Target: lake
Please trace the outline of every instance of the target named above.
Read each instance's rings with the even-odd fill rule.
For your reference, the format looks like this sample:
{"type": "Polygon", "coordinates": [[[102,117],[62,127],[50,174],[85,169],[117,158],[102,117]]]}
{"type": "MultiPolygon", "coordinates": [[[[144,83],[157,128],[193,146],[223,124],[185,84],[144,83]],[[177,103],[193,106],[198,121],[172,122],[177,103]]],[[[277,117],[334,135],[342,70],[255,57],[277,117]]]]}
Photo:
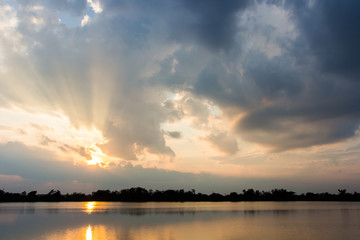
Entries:
{"type": "Polygon", "coordinates": [[[360,202],[354,202],[205,202],[161,203],[87,202],[67,202],[49,203],[39,202],[37,203],[0,203],[0,239],[83,239],[88,240],[111,239],[134,240],[167,240],[190,239],[203,240],[272,239],[276,240],[289,239],[360,239],[360,202]]]}

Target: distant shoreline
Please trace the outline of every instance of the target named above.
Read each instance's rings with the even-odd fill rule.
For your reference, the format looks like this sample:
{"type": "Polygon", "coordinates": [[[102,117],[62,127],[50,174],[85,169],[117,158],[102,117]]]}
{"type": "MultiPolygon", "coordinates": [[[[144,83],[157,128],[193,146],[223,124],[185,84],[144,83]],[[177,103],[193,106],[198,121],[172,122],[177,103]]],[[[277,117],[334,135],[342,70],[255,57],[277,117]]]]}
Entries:
{"type": "Polygon", "coordinates": [[[149,190],[139,187],[133,188],[123,189],[119,191],[99,190],[90,194],[79,193],[75,192],[71,194],[63,194],[58,190],[52,189],[48,194],[37,194],[37,191],[32,191],[28,193],[24,192],[20,193],[10,193],[0,189],[0,202],[70,202],[96,201],[113,202],[231,202],[254,201],[360,201],[360,192],[349,193],[344,189],[338,189],[338,194],[322,193],[314,193],[310,192],[298,195],[294,192],[283,189],[274,189],[268,192],[251,189],[243,190],[241,193],[233,192],[224,195],[217,193],[208,194],[198,193],[193,189],[188,191],[182,189],[178,190],[166,190],[162,191],[156,190],[149,190]]]}

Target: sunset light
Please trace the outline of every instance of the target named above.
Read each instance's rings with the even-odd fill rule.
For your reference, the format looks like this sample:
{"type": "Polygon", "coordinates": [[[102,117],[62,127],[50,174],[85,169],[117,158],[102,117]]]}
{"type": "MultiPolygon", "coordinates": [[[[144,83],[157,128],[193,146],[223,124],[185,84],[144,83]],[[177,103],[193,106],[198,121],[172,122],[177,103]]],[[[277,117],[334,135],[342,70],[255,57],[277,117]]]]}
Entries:
{"type": "Polygon", "coordinates": [[[105,165],[102,158],[103,157],[105,156],[103,152],[102,152],[100,148],[94,145],[94,146],[91,147],[89,151],[91,155],[91,160],[87,161],[87,164],[90,165],[96,165],[102,167],[105,165]]]}
{"type": "Polygon", "coordinates": [[[0,239],[7,239],[121,239],[126,240],[241,239],[360,239],[360,193],[360,0],[23,0],[0,0],[0,239]]]}
{"type": "Polygon", "coordinates": [[[96,156],[93,156],[92,154],[92,159],[87,162],[88,165],[95,165],[102,166],[103,164],[103,163],[100,157],[96,156]]]}
{"type": "Polygon", "coordinates": [[[270,189],[276,187],[288,188],[297,191],[336,191],[339,187],[358,191],[360,184],[360,121],[359,106],[360,46],[358,2],[353,0],[339,1],[330,0],[278,1],[194,1],[186,0],[170,1],[156,0],[142,1],[70,0],[58,1],[50,0],[6,1],[0,1],[0,167],[1,189],[23,192],[35,189],[42,193],[56,188],[63,192],[75,192],[136,186],[162,189],[192,186],[202,192],[231,191],[247,188],[270,189]]]}
{"type": "Polygon", "coordinates": [[[92,240],[92,229],[90,225],[89,225],[86,230],[86,240],[92,240]]]}
{"type": "Polygon", "coordinates": [[[88,202],[84,203],[84,211],[89,214],[90,214],[95,210],[96,206],[96,202],[88,202]]]}

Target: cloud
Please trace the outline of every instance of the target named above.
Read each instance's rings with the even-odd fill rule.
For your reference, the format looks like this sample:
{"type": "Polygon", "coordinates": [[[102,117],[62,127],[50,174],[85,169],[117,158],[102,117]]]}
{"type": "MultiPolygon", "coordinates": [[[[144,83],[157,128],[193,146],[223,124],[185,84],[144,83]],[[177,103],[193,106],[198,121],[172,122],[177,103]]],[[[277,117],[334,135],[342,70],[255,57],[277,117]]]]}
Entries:
{"type": "Polygon", "coordinates": [[[152,1],[151,3],[147,1],[141,1],[136,6],[130,1],[104,1],[104,13],[113,16],[116,14],[127,19],[133,19],[137,15],[147,16],[149,21],[155,22],[157,26],[152,25],[153,28],[161,27],[163,33],[169,40],[177,42],[181,44],[198,44],[205,47],[211,51],[226,50],[230,49],[234,43],[234,39],[237,33],[237,16],[248,7],[252,5],[251,1],[206,1],[202,0],[194,2],[194,1],[183,0],[174,2],[152,1]]]}
{"type": "MultiPolygon", "coordinates": [[[[65,145],[59,146],[59,149],[63,151],[64,152],[73,152],[80,155],[80,156],[84,157],[88,160],[92,159],[92,157],[89,150],[82,146],[71,146],[67,144],[63,144],[65,145]]],[[[45,139],[45,143],[48,143],[47,139],[45,139]]]]}
{"type": "Polygon", "coordinates": [[[103,9],[101,5],[99,0],[87,0],[87,1],[95,13],[100,13],[104,10],[103,9]]]}
{"type": "Polygon", "coordinates": [[[114,156],[118,156],[128,160],[132,160],[137,159],[136,154],[142,154],[145,150],[150,153],[167,155],[171,157],[175,156],[175,154],[171,148],[166,145],[163,132],[158,130],[160,126],[154,126],[152,127],[146,124],[142,125],[144,126],[138,125],[133,127],[142,128],[142,132],[140,129],[127,129],[129,130],[121,129],[115,130],[111,133],[106,131],[109,141],[108,143],[101,145],[104,151],[110,150],[109,153],[118,153],[114,156]],[[123,144],[120,148],[119,144],[123,144]]]}
{"type": "Polygon", "coordinates": [[[81,25],[82,27],[86,25],[86,23],[87,25],[90,20],[90,17],[87,15],[85,15],[81,21],[81,25]]]}
{"type": "Polygon", "coordinates": [[[251,5],[251,1],[207,1],[203,0],[197,1],[186,0],[180,1],[180,5],[183,5],[183,15],[176,19],[176,27],[172,33],[172,39],[180,39],[193,38],[196,42],[204,45],[212,50],[229,50],[233,45],[235,36],[238,32],[237,25],[237,14],[251,5]]]}
{"type": "Polygon", "coordinates": [[[43,131],[53,131],[53,129],[45,125],[41,125],[34,123],[30,123],[30,126],[36,129],[36,130],[43,131]]]}
{"type": "Polygon", "coordinates": [[[191,95],[189,96],[184,96],[180,101],[180,103],[183,109],[185,114],[190,117],[193,117],[194,119],[192,124],[197,128],[201,128],[201,126],[205,125],[208,123],[208,119],[210,115],[208,105],[201,100],[202,99],[197,99],[193,97],[191,95]]]}
{"type": "MultiPolygon", "coordinates": [[[[144,83],[142,79],[153,66],[154,58],[163,48],[159,46],[154,46],[146,40],[149,36],[148,30],[135,21],[118,23],[118,18],[100,18],[90,26],[82,30],[68,27],[56,21],[50,21],[40,29],[36,31],[25,22],[25,15],[20,15],[18,20],[21,27],[17,28],[17,32],[36,44],[29,46],[27,55],[21,55],[10,53],[6,56],[8,67],[7,73],[1,76],[0,85],[8,90],[2,93],[6,96],[7,101],[26,109],[32,108],[31,111],[49,112],[56,108],[68,116],[75,127],[94,125],[103,132],[109,141],[103,147],[107,154],[128,159],[137,159],[136,154],[146,151],[162,155],[174,156],[174,152],[166,145],[164,133],[161,129],[160,124],[172,119],[169,113],[171,107],[160,105],[166,98],[144,83]],[[142,34],[146,38],[140,37],[132,38],[138,34],[142,34]],[[103,28],[104,24],[109,26],[110,31],[103,28]],[[123,145],[119,151],[118,143],[123,145]],[[134,25],[141,28],[133,29],[134,25]],[[7,80],[11,78],[12,84],[7,80]]],[[[46,19],[54,18],[54,14],[50,16],[44,14],[53,11],[70,11],[70,2],[47,6],[42,16],[46,19]]],[[[81,4],[74,13],[79,14],[84,10],[81,4]]],[[[27,4],[34,6],[35,2],[27,4]]]]}
{"type": "Polygon", "coordinates": [[[335,1],[314,1],[314,5],[307,1],[299,2],[290,5],[299,35],[290,45],[281,56],[273,58],[266,65],[262,65],[266,57],[257,57],[254,64],[249,64],[245,69],[245,76],[255,81],[266,98],[266,104],[261,104],[256,108],[249,109],[238,122],[237,129],[240,135],[248,140],[269,146],[272,150],[279,151],[337,142],[354,137],[360,122],[360,112],[355,103],[360,99],[355,92],[359,91],[356,74],[359,68],[359,62],[356,56],[359,51],[356,39],[360,36],[359,23],[356,13],[360,5],[354,2],[349,1],[342,3],[335,1]]]}
{"type": "Polygon", "coordinates": [[[257,110],[250,113],[240,120],[237,125],[237,129],[244,139],[262,144],[269,147],[274,151],[282,151],[296,148],[300,148],[342,141],[343,140],[354,136],[359,124],[359,117],[355,116],[353,117],[339,116],[329,117],[319,114],[311,113],[311,109],[306,109],[305,112],[301,112],[302,109],[297,108],[290,110],[280,106],[278,107],[270,107],[257,110]]]}
{"type": "Polygon", "coordinates": [[[220,151],[228,155],[232,155],[238,152],[238,145],[236,139],[232,136],[228,134],[225,132],[218,132],[220,133],[215,133],[211,134],[204,139],[210,142],[210,143],[220,151]]]}
{"type": "Polygon", "coordinates": [[[354,80],[358,80],[360,61],[358,57],[360,53],[360,48],[358,43],[360,40],[360,33],[359,29],[360,23],[360,17],[358,13],[360,6],[360,2],[350,0],[341,2],[334,0],[328,1],[314,1],[312,5],[309,1],[299,1],[295,4],[290,4],[294,19],[301,33],[306,40],[307,46],[313,55],[315,56],[322,71],[329,73],[334,74],[354,80]]]}
{"type": "MultiPolygon", "coordinates": [[[[301,15],[300,6],[295,6],[293,10],[297,18],[296,28],[290,31],[287,37],[269,38],[269,32],[257,25],[262,24],[268,25],[271,23],[248,22],[249,26],[243,30],[249,31],[249,35],[253,34],[260,35],[266,43],[250,47],[245,43],[233,45],[233,51],[240,47],[240,54],[215,58],[199,71],[197,79],[193,85],[193,92],[215,102],[228,117],[237,123],[234,129],[240,137],[246,140],[264,145],[275,151],[281,151],[343,141],[348,138],[354,137],[359,124],[359,111],[355,104],[359,99],[355,92],[359,90],[359,84],[355,82],[346,82],[353,79],[351,75],[358,61],[352,61],[348,68],[342,68],[342,64],[351,59],[350,49],[338,50],[349,55],[349,59],[343,61],[331,70],[327,68],[318,68],[314,61],[324,66],[331,62],[335,62],[345,57],[337,58],[334,51],[340,46],[351,46],[350,38],[344,37],[343,42],[335,45],[334,41],[343,37],[335,36],[321,47],[323,52],[331,55],[319,55],[316,49],[311,47],[314,41],[324,42],[316,35],[305,36],[301,34],[306,28],[319,27],[319,34],[327,27],[322,28],[322,22],[315,21],[318,15],[314,11],[330,11],[327,6],[318,5],[305,7],[308,14],[301,15]],[[269,56],[267,47],[272,45],[281,48],[281,52],[273,56],[269,56]],[[306,17],[310,17],[316,22],[309,24],[306,17]],[[337,71],[337,69],[349,70],[345,72],[337,71]],[[252,24],[258,27],[252,29],[252,24]],[[331,75],[335,70],[337,75],[331,75]],[[326,46],[330,43],[335,46],[326,46]]],[[[336,24],[345,23],[341,27],[337,25],[335,32],[345,27],[347,21],[343,20],[336,24]]],[[[269,31],[278,31],[275,25],[270,25],[269,31]]],[[[261,5],[256,5],[254,12],[259,11],[261,5]]],[[[342,6],[338,9],[350,10],[346,7],[342,6]]],[[[352,28],[356,37],[356,28],[352,28]]],[[[354,20],[350,25],[357,25],[354,20]]],[[[181,60],[176,67],[181,67],[181,60]]],[[[356,53],[356,45],[352,48],[356,53]]],[[[351,11],[348,16],[350,21],[351,11]]],[[[335,11],[336,7],[330,7],[335,11]]],[[[294,20],[290,17],[288,21],[294,20]]]]}
{"type": "Polygon", "coordinates": [[[166,131],[166,135],[170,136],[171,138],[178,139],[182,138],[182,136],[181,132],[177,131],[166,131]]]}
{"type": "Polygon", "coordinates": [[[343,141],[354,136],[359,124],[360,111],[358,107],[360,87],[356,77],[359,69],[358,51],[359,33],[357,12],[359,4],[352,2],[323,1],[287,3],[268,1],[174,1],[34,1],[18,1],[18,6],[2,6],[1,31],[1,52],[0,91],[0,105],[6,108],[14,106],[36,113],[52,114],[61,113],[67,116],[75,128],[94,126],[101,131],[107,142],[99,145],[105,154],[128,160],[135,160],[146,153],[173,158],[177,156],[172,146],[168,145],[166,136],[180,137],[183,130],[169,132],[162,129],[164,124],[190,119],[191,128],[206,131],[207,140],[229,155],[237,153],[237,146],[233,136],[268,147],[275,152],[343,141]],[[219,118],[223,118],[231,123],[220,130],[209,126],[213,114],[210,106],[216,106],[222,114],[219,118]],[[59,23],[59,14],[67,13],[80,21],[72,27],[59,23]],[[85,27],[79,26],[90,6],[97,13],[85,27]],[[170,99],[169,94],[179,94],[180,99],[170,99]],[[28,20],[33,18],[44,21],[40,24],[28,20]]]}
{"type": "Polygon", "coordinates": [[[43,145],[48,145],[52,143],[56,143],[56,141],[52,139],[51,139],[48,137],[44,135],[43,134],[40,138],[40,144],[43,145]]]}

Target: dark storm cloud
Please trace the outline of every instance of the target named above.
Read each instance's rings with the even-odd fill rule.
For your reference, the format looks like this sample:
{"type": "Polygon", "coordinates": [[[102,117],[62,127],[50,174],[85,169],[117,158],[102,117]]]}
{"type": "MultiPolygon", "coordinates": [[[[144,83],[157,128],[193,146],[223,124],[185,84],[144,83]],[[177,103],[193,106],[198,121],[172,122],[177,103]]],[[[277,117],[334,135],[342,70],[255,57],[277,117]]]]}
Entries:
{"type": "MultiPolygon", "coordinates": [[[[260,67],[255,75],[254,81],[258,83],[257,79],[270,82],[259,84],[258,88],[264,93],[263,87],[268,86],[278,86],[281,91],[279,92],[272,88],[270,92],[275,94],[262,94],[267,101],[264,103],[259,102],[257,107],[248,108],[244,117],[239,120],[236,126],[238,133],[245,139],[268,146],[275,151],[279,151],[336,142],[355,136],[355,133],[359,126],[360,118],[360,109],[357,103],[360,101],[360,97],[357,93],[360,88],[360,84],[354,82],[342,81],[344,79],[325,77],[318,72],[309,71],[306,67],[302,67],[305,72],[291,75],[282,74],[278,75],[278,79],[274,81],[271,74],[260,67]],[[294,76],[303,79],[310,78],[305,81],[294,80],[294,76]]],[[[281,70],[286,73],[289,70],[281,70]]],[[[270,90],[267,87],[265,93],[270,90]]]]}
{"type": "MultiPolygon", "coordinates": [[[[358,3],[351,5],[350,1],[316,1],[311,5],[307,2],[285,3],[291,9],[296,25],[297,37],[285,39],[278,38],[274,40],[281,48],[281,55],[270,57],[260,49],[250,49],[239,58],[243,71],[239,71],[225,59],[218,58],[211,62],[199,72],[198,77],[194,84],[193,92],[211,99],[221,106],[225,113],[230,106],[232,117],[236,111],[244,116],[235,124],[235,129],[241,138],[268,146],[275,151],[279,151],[337,142],[354,136],[359,126],[360,118],[359,96],[360,86],[357,82],[344,80],[357,80],[357,73],[360,68],[359,51],[360,22],[358,13],[358,3]]],[[[259,32],[264,36],[268,36],[267,32],[259,32]]],[[[279,1],[276,6],[282,7],[279,1]]]]}
{"type": "Polygon", "coordinates": [[[261,106],[248,112],[246,116],[238,122],[237,128],[244,138],[253,141],[269,146],[274,150],[284,150],[301,147],[337,142],[354,136],[359,126],[360,118],[359,96],[360,86],[357,82],[344,82],[344,80],[358,80],[360,65],[359,57],[360,51],[360,14],[359,16],[360,5],[358,1],[314,1],[312,5],[307,1],[287,2],[291,7],[295,21],[298,27],[299,35],[288,50],[294,62],[298,64],[296,68],[287,66],[286,62],[280,65],[279,71],[288,74],[271,77],[270,71],[265,71],[261,58],[257,58],[258,65],[252,64],[246,70],[261,89],[271,84],[281,84],[287,91],[289,95],[281,101],[274,102],[269,106],[261,106]],[[315,65],[311,67],[311,56],[315,56],[315,65]],[[293,81],[294,78],[303,79],[300,81],[293,81]]]}
{"type": "Polygon", "coordinates": [[[103,1],[105,12],[109,12],[110,16],[119,13],[124,17],[129,16],[124,12],[136,12],[143,15],[145,20],[150,20],[148,23],[152,23],[149,17],[150,15],[153,20],[160,17],[159,24],[164,26],[169,31],[165,33],[171,40],[182,43],[189,43],[199,44],[213,50],[228,50],[234,43],[234,38],[237,32],[237,23],[236,14],[244,10],[250,6],[253,2],[246,0],[241,1],[225,0],[221,1],[211,0],[203,0],[193,1],[189,0],[173,1],[139,1],[135,8],[132,1],[103,1]]]}
{"type": "Polygon", "coordinates": [[[355,0],[347,0],[343,1],[331,0],[327,1],[313,1],[313,5],[306,1],[289,1],[289,5],[293,12],[295,21],[299,27],[300,32],[306,40],[312,54],[316,56],[323,71],[340,75],[349,76],[355,80],[360,80],[359,76],[360,70],[360,43],[360,2],[355,0]]]}
{"type": "Polygon", "coordinates": [[[354,136],[355,132],[358,127],[360,118],[359,115],[350,117],[340,115],[336,117],[314,116],[310,113],[312,109],[308,109],[302,113],[300,109],[295,108],[290,110],[279,106],[275,108],[269,107],[259,110],[251,112],[238,122],[237,128],[241,136],[245,139],[265,145],[270,147],[272,151],[282,151],[290,149],[306,147],[323,144],[337,142],[354,136]]]}
{"type": "Polygon", "coordinates": [[[279,151],[337,142],[354,136],[360,121],[360,109],[357,103],[360,101],[360,97],[357,93],[360,88],[360,83],[345,81],[341,78],[325,76],[317,70],[312,70],[308,65],[293,67],[285,61],[291,62],[287,57],[275,58],[265,64],[264,56],[257,59],[254,63],[247,66],[244,76],[246,80],[256,83],[257,95],[259,100],[256,105],[252,105],[246,109],[246,115],[239,120],[235,128],[242,138],[268,146],[274,151],[279,151]]]}
{"type": "Polygon", "coordinates": [[[189,34],[194,34],[198,41],[199,41],[211,49],[217,50],[221,49],[225,50],[230,49],[234,42],[234,37],[238,30],[236,24],[237,24],[236,13],[245,9],[251,5],[251,1],[237,1],[227,0],[223,1],[211,0],[201,0],[199,1],[185,0],[182,2],[189,14],[185,16],[183,20],[178,19],[179,27],[176,31],[173,32],[175,38],[181,38],[189,34]]]}
{"type": "Polygon", "coordinates": [[[244,78],[248,81],[250,81],[256,84],[257,89],[259,89],[262,96],[262,98],[266,98],[272,100],[281,97],[295,97],[301,93],[303,89],[303,83],[299,80],[300,73],[293,69],[291,64],[292,58],[288,56],[274,57],[270,59],[264,54],[255,51],[254,53],[248,55],[246,62],[244,66],[245,70],[244,78]]]}
{"type": "Polygon", "coordinates": [[[303,83],[300,78],[300,72],[293,67],[293,57],[288,55],[269,58],[265,54],[258,51],[251,51],[246,56],[243,65],[244,73],[240,74],[236,69],[231,69],[222,61],[217,60],[211,63],[203,69],[199,75],[197,80],[194,85],[193,91],[198,94],[214,99],[221,105],[225,107],[230,106],[237,107],[241,109],[250,110],[259,107],[265,100],[274,103],[287,98],[295,98],[300,95],[304,88],[303,83]]]}
{"type": "Polygon", "coordinates": [[[194,84],[193,92],[197,94],[216,100],[217,103],[223,105],[236,105],[240,106],[244,105],[246,101],[246,97],[242,92],[240,77],[231,72],[229,74],[226,70],[222,62],[214,61],[207,66],[200,72],[197,80],[194,84]]]}

